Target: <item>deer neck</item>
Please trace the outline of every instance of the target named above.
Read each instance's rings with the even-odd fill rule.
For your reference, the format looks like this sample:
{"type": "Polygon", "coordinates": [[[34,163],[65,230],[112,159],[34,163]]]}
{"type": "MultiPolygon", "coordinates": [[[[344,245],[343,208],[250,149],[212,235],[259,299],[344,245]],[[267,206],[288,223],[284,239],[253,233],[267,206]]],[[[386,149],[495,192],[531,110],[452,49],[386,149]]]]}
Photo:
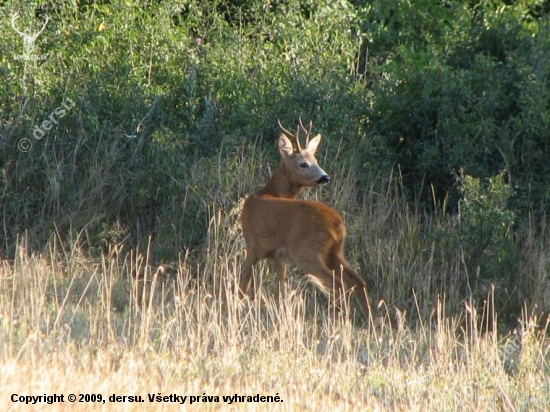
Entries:
{"type": "Polygon", "coordinates": [[[289,173],[284,163],[275,170],[267,184],[256,194],[261,195],[268,195],[276,197],[295,199],[302,190],[302,186],[296,184],[291,181],[289,173]]]}

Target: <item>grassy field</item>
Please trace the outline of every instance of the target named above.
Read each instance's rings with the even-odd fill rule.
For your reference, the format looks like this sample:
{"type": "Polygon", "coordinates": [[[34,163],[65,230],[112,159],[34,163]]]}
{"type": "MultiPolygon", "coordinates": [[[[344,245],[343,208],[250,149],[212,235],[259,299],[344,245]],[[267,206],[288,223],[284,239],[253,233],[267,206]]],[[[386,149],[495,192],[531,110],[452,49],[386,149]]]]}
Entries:
{"type": "Polygon", "coordinates": [[[550,311],[550,237],[546,218],[548,211],[549,72],[550,10],[540,1],[443,2],[286,0],[82,1],[0,1],[0,378],[0,410],[98,410],[511,411],[550,411],[550,351],[547,316],[550,311]],[[274,269],[266,262],[258,266],[255,298],[241,301],[236,290],[245,251],[239,220],[244,198],[264,184],[277,164],[277,119],[291,129],[300,116],[324,137],[316,158],[331,177],[330,185],[304,194],[339,210],[348,226],[347,259],[368,283],[373,314],[354,312],[352,318],[333,310],[329,296],[293,268],[285,301],[276,300],[274,269]]]}
{"type": "MultiPolygon", "coordinates": [[[[354,320],[330,309],[326,296],[299,276],[293,276],[287,301],[274,301],[274,275],[266,264],[261,269],[263,284],[254,301],[240,301],[235,292],[243,250],[234,215],[212,209],[207,245],[201,256],[182,255],[178,264],[158,266],[144,255],[114,247],[100,259],[92,259],[78,244],[62,245],[53,240],[45,254],[28,253],[24,238],[20,239],[16,260],[3,262],[0,271],[0,358],[1,410],[104,410],[104,403],[83,402],[76,407],[67,401],[68,394],[100,394],[102,398],[84,398],[104,401],[116,410],[309,410],[321,411],[368,410],[433,410],[542,411],[550,409],[549,345],[545,337],[547,326],[525,311],[516,328],[504,336],[483,329],[492,311],[479,312],[467,302],[450,317],[443,296],[431,302],[416,302],[417,314],[387,308],[381,301],[375,317],[359,316],[354,320]],[[26,406],[10,401],[12,396],[64,394],[65,403],[26,406]],[[111,403],[113,396],[141,396],[143,403],[111,403]],[[253,400],[255,395],[273,397],[281,402],[266,403],[253,400]],[[149,396],[168,396],[164,402],[150,402],[149,396]],[[425,305],[433,305],[428,315],[423,312],[425,305]]],[[[367,254],[385,253],[375,241],[367,254]]],[[[350,257],[359,254],[350,241],[350,257]]],[[[401,264],[395,259],[387,265],[401,264]]]]}

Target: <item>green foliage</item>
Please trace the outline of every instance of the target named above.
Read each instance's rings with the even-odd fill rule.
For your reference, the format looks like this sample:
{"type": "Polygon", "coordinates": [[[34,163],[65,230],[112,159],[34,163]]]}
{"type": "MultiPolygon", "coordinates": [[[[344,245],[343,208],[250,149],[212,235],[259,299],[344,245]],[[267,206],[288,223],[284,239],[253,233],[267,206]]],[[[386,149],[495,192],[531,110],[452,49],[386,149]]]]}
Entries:
{"type": "MultiPolygon", "coordinates": [[[[490,283],[495,286],[497,293],[505,294],[505,291],[513,289],[520,260],[519,249],[515,242],[513,229],[516,222],[516,214],[508,207],[512,194],[512,188],[506,182],[506,176],[504,172],[494,177],[484,180],[465,175],[460,176],[463,193],[463,198],[459,203],[459,222],[458,237],[470,275],[470,283],[472,290],[487,294],[490,283]]],[[[505,302],[499,301],[497,306],[502,307],[505,302]]],[[[503,300],[510,297],[504,295],[503,300]]]]}
{"type": "Polygon", "coordinates": [[[451,205],[455,211],[459,196],[451,191],[452,173],[462,168],[473,176],[488,178],[507,167],[518,190],[514,205],[524,213],[528,210],[547,210],[548,160],[549,84],[550,67],[548,55],[550,25],[547,14],[536,8],[539,2],[515,2],[512,6],[499,2],[480,3],[473,6],[454,2],[443,4],[427,2],[415,12],[407,11],[407,1],[373,2],[363,23],[369,55],[365,68],[374,96],[370,114],[371,134],[380,135],[393,164],[399,164],[411,197],[419,195],[426,207],[432,202],[434,191],[437,201],[451,197],[451,205]]]}
{"type": "MultiPolygon", "coordinates": [[[[2,144],[8,149],[0,154],[3,167],[2,200],[5,232],[2,250],[10,254],[16,234],[32,228],[37,248],[49,238],[55,224],[59,233],[86,228],[91,247],[103,247],[113,240],[109,226],[126,227],[127,236],[117,236],[133,244],[146,244],[149,234],[156,233],[159,239],[168,239],[165,224],[170,225],[172,256],[185,247],[197,246],[203,238],[208,224],[206,213],[218,193],[210,185],[231,175],[232,171],[210,167],[259,138],[271,146],[276,134],[276,118],[291,125],[300,117],[313,120],[319,130],[344,132],[352,117],[360,115],[362,86],[354,81],[348,66],[354,62],[354,43],[349,31],[356,12],[347,2],[285,2],[270,4],[260,1],[239,3],[221,1],[180,3],[111,1],[87,3],[78,8],[68,3],[51,8],[7,6],[0,8],[4,20],[9,22],[16,11],[21,17],[21,25],[36,26],[50,16],[44,32],[37,37],[34,52],[48,58],[39,60],[19,60],[13,57],[21,53],[23,42],[10,25],[2,25],[3,53],[1,69],[6,79],[0,92],[2,144]],[[40,140],[33,138],[32,131],[69,97],[76,105],[40,140]],[[25,139],[33,145],[28,153],[18,150],[18,143],[25,139]]],[[[338,145],[338,139],[327,139],[327,145],[338,145]]]]}

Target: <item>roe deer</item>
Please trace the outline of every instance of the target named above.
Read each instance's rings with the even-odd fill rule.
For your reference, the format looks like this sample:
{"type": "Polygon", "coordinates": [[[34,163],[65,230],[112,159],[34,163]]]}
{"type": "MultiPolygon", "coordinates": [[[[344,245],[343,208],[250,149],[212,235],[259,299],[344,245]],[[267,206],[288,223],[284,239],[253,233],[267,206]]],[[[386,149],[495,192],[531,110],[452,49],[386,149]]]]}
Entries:
{"type": "Polygon", "coordinates": [[[318,133],[313,139],[309,139],[312,126],[311,121],[308,130],[303,126],[301,119],[295,135],[287,130],[279,123],[282,133],[278,140],[278,148],[283,160],[265,186],[248,197],[245,201],[241,218],[243,233],[246,243],[246,259],[243,265],[240,285],[241,291],[244,295],[248,294],[252,281],[252,269],[257,262],[266,258],[274,259],[277,270],[279,283],[286,280],[286,260],[291,260],[302,270],[316,278],[324,287],[333,292],[338,303],[345,294],[355,289],[368,317],[369,308],[365,281],[349,266],[344,257],[344,243],[346,228],[343,220],[339,213],[332,208],[317,201],[295,199],[304,187],[311,187],[327,183],[331,179],[317,163],[315,155],[322,136],[318,133]],[[299,141],[300,131],[306,135],[306,147],[302,148],[299,141]]]}

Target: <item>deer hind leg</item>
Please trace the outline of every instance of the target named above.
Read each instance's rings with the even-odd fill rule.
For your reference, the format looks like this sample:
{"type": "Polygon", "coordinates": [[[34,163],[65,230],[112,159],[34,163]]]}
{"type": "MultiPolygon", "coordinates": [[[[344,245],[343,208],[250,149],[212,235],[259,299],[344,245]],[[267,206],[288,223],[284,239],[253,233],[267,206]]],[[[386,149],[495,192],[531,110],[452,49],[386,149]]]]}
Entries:
{"type": "Polygon", "coordinates": [[[316,278],[323,287],[332,293],[336,303],[336,307],[340,310],[343,306],[343,300],[345,295],[340,276],[334,274],[324,262],[321,256],[314,256],[308,254],[303,257],[293,259],[297,266],[307,274],[309,274],[316,278]]]}
{"type": "Polygon", "coordinates": [[[329,255],[328,260],[328,266],[338,278],[341,278],[344,291],[343,293],[348,293],[352,291],[356,293],[360,300],[366,315],[369,315],[370,311],[370,305],[368,301],[367,288],[366,283],[349,265],[344,258],[342,252],[338,251],[329,255]]]}
{"type": "Polygon", "coordinates": [[[345,276],[346,289],[354,291],[358,297],[365,313],[368,317],[372,313],[368,297],[368,294],[366,282],[344,261],[343,269],[345,276]]]}

